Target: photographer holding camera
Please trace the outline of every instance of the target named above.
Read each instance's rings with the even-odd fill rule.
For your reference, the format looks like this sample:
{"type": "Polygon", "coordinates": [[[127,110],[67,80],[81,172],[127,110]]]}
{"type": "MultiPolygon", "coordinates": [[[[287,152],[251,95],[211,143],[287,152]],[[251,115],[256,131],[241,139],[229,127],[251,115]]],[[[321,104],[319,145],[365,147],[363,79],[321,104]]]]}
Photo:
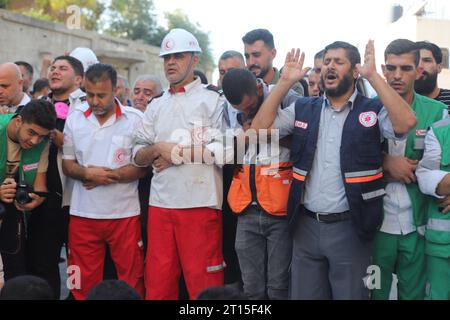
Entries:
{"type": "Polygon", "coordinates": [[[48,152],[49,148],[47,139],[56,122],[56,115],[54,106],[49,102],[41,100],[32,100],[22,109],[19,115],[13,114],[0,115],[0,202],[5,208],[4,214],[0,217],[1,221],[0,234],[0,249],[4,266],[5,280],[27,273],[25,251],[26,227],[26,213],[41,205],[45,198],[43,196],[47,190],[46,185],[46,174],[48,163],[48,152]]]}

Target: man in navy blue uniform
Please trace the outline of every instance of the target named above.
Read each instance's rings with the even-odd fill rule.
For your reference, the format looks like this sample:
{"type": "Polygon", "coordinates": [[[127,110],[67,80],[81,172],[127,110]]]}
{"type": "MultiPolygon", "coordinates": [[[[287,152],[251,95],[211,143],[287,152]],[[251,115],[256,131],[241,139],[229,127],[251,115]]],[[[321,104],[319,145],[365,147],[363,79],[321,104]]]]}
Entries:
{"type": "Polygon", "coordinates": [[[293,236],[293,249],[290,286],[290,299],[368,299],[371,281],[363,281],[368,274],[371,259],[373,238],[382,221],[382,198],[385,193],[382,168],[382,139],[402,139],[409,130],[415,126],[416,119],[410,107],[384,80],[376,71],[373,40],[367,43],[363,66],[357,48],[345,42],[335,42],[325,48],[321,79],[324,97],[299,98],[296,103],[282,110],[278,110],[277,106],[292,84],[305,76],[309,68],[302,69],[305,55],[296,49],[287,54],[283,73],[278,83],[267,98],[252,123],[252,128],[257,130],[271,128],[280,130],[280,138],[293,133],[291,159],[294,165],[293,172],[294,177],[289,196],[288,214],[293,236]],[[365,98],[354,88],[359,75],[367,79],[380,97],[376,100],[365,98]]]}

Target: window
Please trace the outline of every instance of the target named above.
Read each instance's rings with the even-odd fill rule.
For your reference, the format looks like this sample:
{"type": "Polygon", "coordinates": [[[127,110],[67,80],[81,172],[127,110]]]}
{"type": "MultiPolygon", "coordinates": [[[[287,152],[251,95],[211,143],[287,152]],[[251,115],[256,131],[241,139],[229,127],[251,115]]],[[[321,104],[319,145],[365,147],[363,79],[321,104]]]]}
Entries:
{"type": "Polygon", "coordinates": [[[441,48],[442,54],[442,64],[443,68],[448,69],[449,69],[449,49],[447,48],[441,48]]]}

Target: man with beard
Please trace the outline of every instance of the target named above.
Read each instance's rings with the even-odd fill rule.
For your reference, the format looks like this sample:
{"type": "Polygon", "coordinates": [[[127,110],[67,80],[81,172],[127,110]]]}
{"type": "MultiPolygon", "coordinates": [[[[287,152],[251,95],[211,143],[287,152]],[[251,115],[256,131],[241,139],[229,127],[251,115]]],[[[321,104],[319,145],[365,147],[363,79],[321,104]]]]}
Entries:
{"type": "Polygon", "coordinates": [[[137,186],[139,178],[143,176],[146,170],[132,165],[132,138],[134,130],[141,124],[142,113],[132,108],[123,107],[114,95],[117,78],[116,70],[110,65],[97,63],[88,68],[85,78],[85,86],[89,108],[77,108],[69,116],[64,130],[63,165],[64,173],[75,180],[72,197],[70,202],[69,247],[68,266],[78,266],[81,285],[70,288],[75,299],[84,299],[91,288],[102,281],[106,245],[108,246],[117,271],[118,278],[128,283],[143,297],[144,292],[143,281],[143,248],[139,216],[140,212],[137,186]]]}
{"type": "Polygon", "coordinates": [[[293,164],[293,180],[290,190],[288,206],[288,219],[292,228],[293,244],[290,291],[290,299],[369,299],[369,290],[363,279],[367,277],[371,259],[373,238],[382,221],[382,198],[385,193],[382,177],[382,138],[401,139],[417,122],[409,105],[390,87],[376,71],[373,41],[369,41],[366,47],[364,66],[360,64],[360,54],[355,46],[339,41],[326,46],[321,76],[325,93],[323,97],[301,98],[287,108],[279,110],[278,105],[293,83],[304,77],[308,69],[303,69],[304,56],[298,48],[287,54],[282,76],[265,101],[250,126],[257,130],[271,128],[280,129],[280,137],[293,134],[291,157],[293,164]],[[369,99],[359,94],[354,85],[359,74],[367,79],[376,90],[381,100],[369,99]]]}
{"type": "Polygon", "coordinates": [[[424,250],[425,240],[423,236],[426,222],[426,213],[430,199],[420,192],[415,175],[415,171],[418,161],[422,158],[424,145],[424,138],[429,127],[435,122],[439,121],[448,116],[447,107],[442,103],[415,93],[413,84],[420,74],[418,67],[419,63],[419,53],[414,42],[404,39],[398,39],[391,42],[385,50],[385,63],[382,67],[384,76],[388,84],[410,105],[416,115],[417,123],[414,129],[410,131],[406,140],[400,141],[387,140],[387,154],[384,159],[383,164],[387,179],[386,194],[383,200],[384,217],[382,225],[375,238],[374,247],[374,265],[380,266],[381,274],[381,286],[374,289],[372,298],[378,300],[389,300],[393,272],[398,275],[398,300],[423,300],[425,293],[425,259],[424,250]]]}
{"type": "MultiPolygon", "coordinates": [[[[273,61],[275,58],[277,52],[275,48],[273,36],[267,29],[256,29],[248,32],[242,39],[244,46],[245,56],[247,68],[250,71],[258,78],[263,79],[266,84],[276,84],[280,77],[280,73],[277,69],[273,67],[273,61]]],[[[304,90],[302,86],[299,82],[293,84],[292,89],[297,92],[300,96],[304,96],[304,90]]]]}
{"type": "Polygon", "coordinates": [[[436,44],[425,41],[420,41],[415,43],[420,51],[420,59],[419,68],[423,69],[421,77],[415,81],[415,91],[420,94],[444,103],[450,108],[450,90],[439,88],[437,84],[437,79],[438,75],[442,70],[442,51],[436,44]]]}
{"type": "MultiPolygon", "coordinates": [[[[282,146],[274,149],[270,143],[265,143],[261,140],[257,147],[253,145],[249,146],[243,159],[238,160],[233,181],[228,194],[228,203],[231,209],[238,217],[235,245],[243,280],[244,292],[249,299],[288,299],[288,281],[292,250],[292,241],[290,237],[286,215],[287,207],[287,199],[290,183],[292,179],[292,164],[289,158],[290,154],[289,148],[282,146]]],[[[245,132],[248,128],[254,116],[273,86],[269,86],[245,69],[234,69],[226,73],[223,80],[223,90],[226,98],[239,112],[237,119],[245,132]]],[[[280,107],[287,106],[296,101],[300,96],[291,89],[281,103],[280,107]]]]}
{"type": "Polygon", "coordinates": [[[74,181],[65,176],[62,171],[62,160],[63,132],[67,116],[77,108],[87,109],[86,95],[79,87],[84,75],[82,62],[70,56],[59,56],[52,62],[48,76],[49,86],[52,91],[46,99],[54,104],[57,114],[56,127],[52,132],[48,161],[47,180],[47,186],[50,194],[42,206],[36,209],[29,223],[36,225],[35,231],[32,235],[31,249],[33,260],[33,274],[43,278],[47,280],[58,298],[60,294],[60,281],[59,264],[61,248],[67,241],[67,232],[69,216],[68,208],[74,181]]]}

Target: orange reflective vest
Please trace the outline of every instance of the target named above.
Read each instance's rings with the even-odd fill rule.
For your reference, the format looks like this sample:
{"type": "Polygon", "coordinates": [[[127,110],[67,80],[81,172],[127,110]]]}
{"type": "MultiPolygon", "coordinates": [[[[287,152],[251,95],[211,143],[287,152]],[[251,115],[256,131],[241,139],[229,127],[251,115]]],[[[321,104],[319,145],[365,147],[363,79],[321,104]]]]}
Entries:
{"type": "Polygon", "coordinates": [[[278,166],[274,165],[243,165],[235,171],[233,179],[228,195],[228,202],[232,211],[236,214],[241,214],[253,203],[255,203],[268,214],[276,216],[286,216],[289,190],[292,180],[292,162],[281,162],[278,166]]]}

